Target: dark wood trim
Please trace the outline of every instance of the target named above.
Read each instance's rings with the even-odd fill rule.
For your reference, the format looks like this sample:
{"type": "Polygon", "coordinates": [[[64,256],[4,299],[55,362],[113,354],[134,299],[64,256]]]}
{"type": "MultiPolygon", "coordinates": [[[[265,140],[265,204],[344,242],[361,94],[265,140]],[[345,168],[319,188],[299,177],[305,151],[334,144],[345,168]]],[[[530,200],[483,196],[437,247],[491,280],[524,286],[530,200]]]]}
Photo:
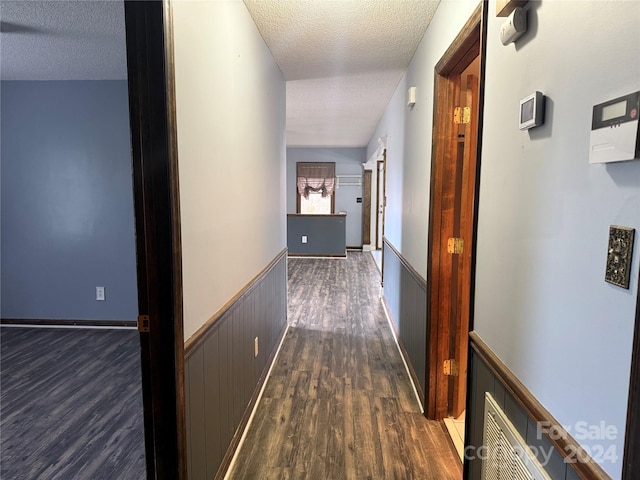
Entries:
{"type": "Polygon", "coordinates": [[[480,29],[483,7],[483,2],[480,2],[470,17],[454,40],[438,62],[435,67],[435,71],[442,76],[458,74],[462,73],[472,60],[476,58],[480,53],[480,29]]]}
{"type": "Polygon", "coordinates": [[[218,321],[238,302],[241,301],[255,289],[255,288],[281,260],[287,253],[287,248],[285,248],[259,273],[208,320],[184,343],[185,358],[189,358],[194,352],[218,325],[218,321]]]}
{"type": "Polygon", "coordinates": [[[137,321],[107,320],[78,320],[56,319],[24,319],[2,318],[0,321],[0,325],[22,325],[27,326],[31,325],[38,326],[67,326],[90,327],[128,327],[137,328],[137,321]]]}
{"type": "Polygon", "coordinates": [[[299,213],[295,214],[287,214],[287,217],[346,217],[347,213],[340,213],[334,214],[336,213],[328,214],[302,214],[299,213]]]}
{"type": "Polygon", "coordinates": [[[417,283],[426,291],[427,287],[427,282],[422,275],[420,275],[403,255],[391,244],[387,238],[383,236],[383,243],[387,245],[392,252],[396,255],[402,264],[412,276],[417,283]]]}
{"type": "Polygon", "coordinates": [[[267,375],[275,359],[288,328],[288,324],[285,324],[279,335],[277,346],[270,354],[265,367],[257,384],[250,401],[244,413],[241,421],[222,460],[222,461],[214,480],[223,480],[225,476],[238,447],[243,434],[247,426],[257,402],[263,386],[267,379],[267,375]]]}
{"type": "Polygon", "coordinates": [[[150,316],[150,332],[140,333],[142,386],[144,413],[147,477],[157,479],[183,479],[187,477],[184,389],[184,364],[182,314],[181,261],[175,114],[175,96],[173,81],[171,6],[168,0],[163,2],[126,0],[125,7],[130,124],[131,131],[136,245],[138,272],[138,298],[139,312],[150,316]]]}
{"type": "Polygon", "coordinates": [[[476,332],[469,332],[470,346],[478,356],[482,360],[497,379],[501,382],[532,420],[550,426],[549,430],[553,430],[554,435],[550,436],[546,435],[549,441],[577,474],[582,478],[609,480],[610,478],[604,471],[587,453],[580,445],[542,405],[526,387],[486,344],[476,332]]]}
{"type": "Polygon", "coordinates": [[[424,409],[425,401],[424,393],[420,387],[420,382],[414,368],[407,351],[401,339],[399,331],[394,321],[389,307],[384,296],[381,299],[384,309],[388,317],[391,321],[389,322],[394,333],[395,338],[400,349],[401,354],[404,359],[415,390],[418,394],[422,408],[424,409]]]}
{"type": "Polygon", "coordinates": [[[288,257],[297,257],[318,258],[345,258],[347,257],[347,253],[343,254],[345,255],[339,254],[304,254],[294,253],[290,253],[289,252],[288,257]]]}
{"type": "Polygon", "coordinates": [[[496,0],[496,17],[507,17],[518,7],[523,7],[529,0],[496,0]]]}
{"type": "Polygon", "coordinates": [[[479,7],[481,7],[480,34],[480,55],[478,97],[477,135],[476,146],[476,165],[474,193],[472,227],[472,234],[474,240],[472,244],[470,284],[469,313],[469,331],[473,331],[474,325],[475,289],[477,241],[478,222],[480,198],[480,181],[482,157],[482,149],[484,118],[484,103],[487,37],[487,30],[489,10],[488,7],[488,0],[484,0],[479,7]]]}
{"type": "Polygon", "coordinates": [[[629,394],[623,462],[622,480],[632,480],[640,478],[640,460],[638,457],[638,452],[640,448],[640,334],[640,274],[638,280],[633,346],[632,352],[629,394]]]}
{"type": "Polygon", "coordinates": [[[168,146],[170,173],[169,177],[170,185],[172,232],[173,258],[174,306],[173,339],[176,382],[176,410],[178,455],[180,478],[187,479],[187,460],[188,456],[187,447],[186,416],[185,377],[184,333],[183,324],[183,299],[181,226],[177,126],[175,78],[174,42],[173,27],[173,11],[172,0],[164,0],[165,67],[166,91],[167,100],[168,146]]]}
{"type": "Polygon", "coordinates": [[[362,245],[371,245],[371,222],[372,178],[372,170],[365,169],[363,173],[363,193],[362,216],[362,245]]]}
{"type": "MultiPolygon", "coordinates": [[[[472,226],[472,234],[475,241],[472,245],[470,281],[469,314],[468,326],[470,333],[474,330],[475,296],[478,222],[480,198],[480,179],[481,175],[484,109],[484,100],[487,44],[487,27],[489,19],[489,0],[483,0],[481,4],[480,39],[480,54],[478,98],[478,115],[477,119],[478,131],[476,147],[476,164],[472,226]]],[[[467,372],[466,405],[471,405],[472,385],[472,372],[470,368],[471,363],[471,345],[469,341],[467,357],[467,372]]],[[[469,445],[471,441],[471,415],[465,415],[465,433],[464,444],[469,445]]],[[[463,479],[467,479],[469,474],[469,462],[463,462],[463,479]]]]}

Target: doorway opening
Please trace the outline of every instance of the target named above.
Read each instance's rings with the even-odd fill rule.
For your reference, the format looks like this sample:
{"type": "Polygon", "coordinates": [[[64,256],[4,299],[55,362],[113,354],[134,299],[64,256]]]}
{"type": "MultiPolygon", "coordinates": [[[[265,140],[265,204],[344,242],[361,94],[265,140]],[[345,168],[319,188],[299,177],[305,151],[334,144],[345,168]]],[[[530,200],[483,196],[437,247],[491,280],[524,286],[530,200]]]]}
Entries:
{"type": "Polygon", "coordinates": [[[386,148],[383,152],[383,159],[377,161],[377,179],[376,202],[377,206],[376,227],[376,250],[382,250],[383,246],[386,199],[386,148]]]}
{"type": "Polygon", "coordinates": [[[386,148],[382,149],[382,159],[376,161],[376,170],[375,183],[376,201],[375,224],[375,249],[370,251],[381,275],[383,279],[384,225],[386,202],[386,148]]]}
{"type": "Polygon", "coordinates": [[[444,419],[461,459],[464,446],[464,415],[466,404],[468,341],[473,305],[473,279],[477,201],[483,81],[483,54],[481,29],[482,7],[481,3],[435,67],[433,154],[431,185],[428,266],[428,310],[429,314],[428,389],[427,414],[429,418],[444,419]]]}

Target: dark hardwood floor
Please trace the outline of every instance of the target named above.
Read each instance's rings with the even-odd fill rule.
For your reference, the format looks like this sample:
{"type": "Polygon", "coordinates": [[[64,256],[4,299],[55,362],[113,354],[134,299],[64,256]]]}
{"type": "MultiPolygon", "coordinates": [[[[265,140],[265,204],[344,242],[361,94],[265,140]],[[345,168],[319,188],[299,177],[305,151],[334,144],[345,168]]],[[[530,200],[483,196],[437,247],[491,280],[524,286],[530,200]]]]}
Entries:
{"type": "Polygon", "coordinates": [[[0,332],[0,476],[3,480],[26,479],[142,479],[146,477],[145,468],[143,422],[138,333],[134,330],[113,330],[26,328],[3,327],[0,332]]]}
{"type": "Polygon", "coordinates": [[[461,465],[440,422],[428,421],[421,413],[379,299],[379,273],[369,253],[349,252],[347,260],[289,258],[289,329],[253,420],[230,475],[232,479],[395,479],[446,480],[463,478],[461,465]]]}

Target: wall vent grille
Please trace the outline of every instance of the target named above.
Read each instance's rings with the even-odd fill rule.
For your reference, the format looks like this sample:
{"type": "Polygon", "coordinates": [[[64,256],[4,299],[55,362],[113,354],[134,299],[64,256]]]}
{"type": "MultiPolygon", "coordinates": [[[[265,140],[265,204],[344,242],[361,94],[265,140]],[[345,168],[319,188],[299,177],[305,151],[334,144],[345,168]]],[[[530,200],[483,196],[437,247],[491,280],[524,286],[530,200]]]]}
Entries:
{"type": "Polygon", "coordinates": [[[483,457],[482,480],[551,480],[531,450],[488,391],[485,395],[484,438],[485,451],[483,457]]]}

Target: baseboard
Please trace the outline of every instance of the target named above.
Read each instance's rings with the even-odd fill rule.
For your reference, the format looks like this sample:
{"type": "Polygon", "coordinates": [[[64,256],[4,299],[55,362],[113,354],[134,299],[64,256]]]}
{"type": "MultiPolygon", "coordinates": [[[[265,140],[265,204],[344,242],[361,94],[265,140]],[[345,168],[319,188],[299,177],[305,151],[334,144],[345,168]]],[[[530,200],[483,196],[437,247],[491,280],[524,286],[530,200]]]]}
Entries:
{"type": "Polygon", "coordinates": [[[303,254],[289,253],[287,257],[294,258],[346,258],[347,256],[346,250],[344,254],[303,254]]]}
{"type": "Polygon", "coordinates": [[[424,396],[418,387],[421,383],[419,381],[408,354],[400,338],[400,334],[397,328],[385,299],[382,295],[381,300],[383,308],[401,356],[406,369],[410,377],[413,389],[421,409],[424,414],[425,400],[424,396]]]}
{"type": "Polygon", "coordinates": [[[89,328],[94,327],[137,327],[137,321],[109,320],[77,320],[55,319],[22,319],[2,318],[0,321],[0,325],[33,326],[49,326],[53,327],[58,326],[72,327],[73,326],[89,328]]]}

